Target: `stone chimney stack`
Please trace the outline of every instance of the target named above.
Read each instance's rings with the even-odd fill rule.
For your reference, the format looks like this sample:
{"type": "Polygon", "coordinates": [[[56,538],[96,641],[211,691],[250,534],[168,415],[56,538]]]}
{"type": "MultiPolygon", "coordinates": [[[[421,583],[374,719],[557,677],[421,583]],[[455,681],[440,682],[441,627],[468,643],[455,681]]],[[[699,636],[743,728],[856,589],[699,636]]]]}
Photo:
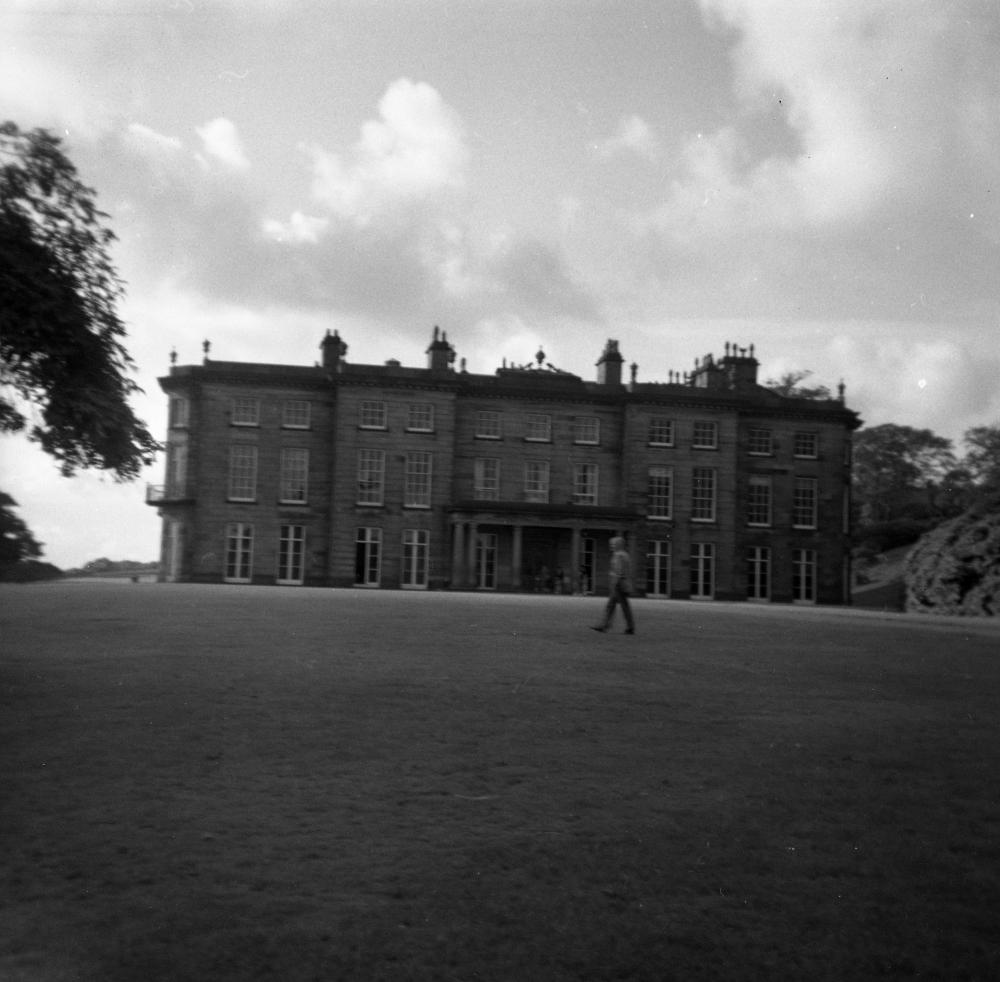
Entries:
{"type": "Polygon", "coordinates": [[[347,353],[347,345],[340,338],[336,330],[332,336],[328,330],[320,345],[322,353],[322,367],[330,372],[337,372],[341,371],[342,359],[347,353]]]}
{"type": "Polygon", "coordinates": [[[439,327],[435,325],[432,342],[426,351],[428,358],[427,366],[430,371],[439,372],[449,371],[455,359],[455,350],[447,340],[446,332],[441,331],[439,327]]]}
{"type": "Polygon", "coordinates": [[[621,385],[623,358],[618,349],[618,340],[608,339],[603,352],[597,364],[597,382],[602,385],[615,386],[621,385]]]}

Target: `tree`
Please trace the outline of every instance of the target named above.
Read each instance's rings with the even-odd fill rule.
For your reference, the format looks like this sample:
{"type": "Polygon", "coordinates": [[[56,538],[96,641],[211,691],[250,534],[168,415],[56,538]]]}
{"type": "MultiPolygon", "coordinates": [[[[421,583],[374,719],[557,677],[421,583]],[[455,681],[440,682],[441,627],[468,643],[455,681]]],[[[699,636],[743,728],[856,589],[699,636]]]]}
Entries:
{"type": "Polygon", "coordinates": [[[17,507],[17,502],[7,493],[0,491],[0,567],[25,560],[39,558],[42,554],[42,546],[34,538],[24,521],[12,511],[17,507]]]}
{"type": "Polygon", "coordinates": [[[24,402],[38,406],[27,435],[58,461],[63,475],[89,466],[112,471],[120,481],[135,478],[143,465],[151,463],[159,446],[127,403],[130,396],[141,391],[128,375],[135,366],[124,346],[125,329],[115,310],[124,290],[108,254],[115,234],[102,223],[108,216],[95,207],[95,192],[78,181],[75,167],[60,149],[60,140],[42,129],[24,133],[12,122],[0,124],[0,387],[0,431],[17,432],[28,426],[24,402]]]}
{"type": "Polygon", "coordinates": [[[801,386],[802,382],[814,373],[810,370],[799,370],[784,373],[777,379],[769,379],[763,384],[768,388],[783,396],[816,400],[825,400],[833,398],[830,389],[825,386],[801,386]]]}
{"type": "Polygon", "coordinates": [[[924,518],[942,513],[936,499],[947,477],[955,472],[957,463],[949,439],[938,436],[929,430],[891,424],[883,424],[858,431],[854,438],[853,476],[855,501],[860,508],[862,523],[882,522],[908,517],[924,518]]]}
{"type": "Polygon", "coordinates": [[[1000,424],[991,426],[980,426],[967,429],[963,435],[963,442],[967,448],[963,463],[976,485],[987,491],[1000,491],[1000,424]]]}

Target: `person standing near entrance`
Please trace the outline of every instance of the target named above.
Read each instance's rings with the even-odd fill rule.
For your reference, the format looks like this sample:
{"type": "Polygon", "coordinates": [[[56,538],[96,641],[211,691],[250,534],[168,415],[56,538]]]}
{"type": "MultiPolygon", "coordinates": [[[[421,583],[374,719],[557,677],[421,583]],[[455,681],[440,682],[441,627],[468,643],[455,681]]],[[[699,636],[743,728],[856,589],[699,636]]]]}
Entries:
{"type": "Polygon", "coordinates": [[[625,549],[625,540],[618,535],[610,539],[611,556],[609,582],[609,595],[605,610],[603,623],[592,627],[597,632],[606,632],[611,626],[616,607],[620,604],[626,623],[625,634],[635,634],[634,620],[629,600],[629,596],[632,591],[631,557],[625,549]]]}

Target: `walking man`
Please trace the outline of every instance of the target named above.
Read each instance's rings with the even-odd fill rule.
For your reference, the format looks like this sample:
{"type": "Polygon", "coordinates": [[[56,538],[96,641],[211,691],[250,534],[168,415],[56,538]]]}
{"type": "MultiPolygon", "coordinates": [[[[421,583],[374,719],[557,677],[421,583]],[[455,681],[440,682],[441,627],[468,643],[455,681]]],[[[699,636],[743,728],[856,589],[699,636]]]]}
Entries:
{"type": "Polygon", "coordinates": [[[610,540],[611,555],[609,585],[609,595],[605,610],[603,623],[592,628],[594,631],[605,632],[610,628],[616,608],[620,604],[626,623],[626,634],[635,634],[635,626],[629,598],[632,588],[631,558],[625,548],[625,541],[622,537],[616,536],[610,540]]]}

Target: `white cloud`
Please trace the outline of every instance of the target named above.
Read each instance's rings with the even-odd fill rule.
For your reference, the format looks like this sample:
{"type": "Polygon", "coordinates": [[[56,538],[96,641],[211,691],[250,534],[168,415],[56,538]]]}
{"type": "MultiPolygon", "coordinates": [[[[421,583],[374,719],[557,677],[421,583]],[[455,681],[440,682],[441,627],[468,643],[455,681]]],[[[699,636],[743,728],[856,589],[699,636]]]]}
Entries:
{"type": "Polygon", "coordinates": [[[657,138],[649,124],[639,116],[631,115],[621,120],[614,135],[598,142],[596,146],[597,151],[601,156],[609,157],[624,153],[630,153],[652,161],[659,157],[660,147],[657,138]]]}
{"type": "MultiPolygon", "coordinates": [[[[204,152],[209,157],[232,169],[239,170],[246,170],[250,165],[245,153],[236,127],[229,119],[217,118],[196,129],[197,134],[201,140],[204,152]]],[[[206,163],[205,157],[198,158],[206,163]]]]}
{"type": "Polygon", "coordinates": [[[138,152],[147,156],[173,155],[182,151],[184,144],[177,138],[162,134],[143,124],[137,123],[128,124],[125,138],[126,144],[138,152]]]}
{"type": "Polygon", "coordinates": [[[360,137],[346,162],[338,155],[314,147],[314,197],[335,213],[363,225],[408,202],[422,202],[444,191],[460,188],[464,185],[467,152],[459,120],[432,86],[403,78],[390,85],[379,104],[379,118],[363,123],[360,137]]]}

